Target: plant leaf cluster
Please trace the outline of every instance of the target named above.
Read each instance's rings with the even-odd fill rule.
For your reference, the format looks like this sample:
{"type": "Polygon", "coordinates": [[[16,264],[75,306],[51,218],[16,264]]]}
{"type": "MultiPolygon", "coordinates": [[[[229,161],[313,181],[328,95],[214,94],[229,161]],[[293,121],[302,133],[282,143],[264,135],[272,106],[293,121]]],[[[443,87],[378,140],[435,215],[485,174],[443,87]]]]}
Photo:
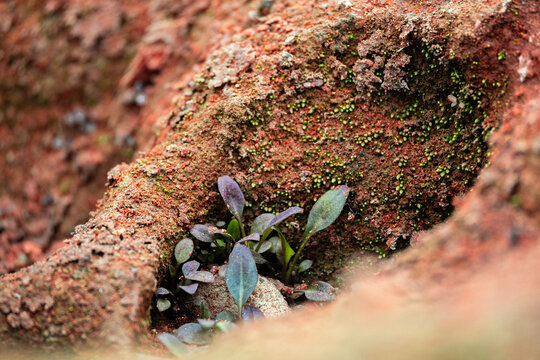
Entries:
{"type": "Polygon", "coordinates": [[[177,285],[169,288],[175,289],[174,292],[164,287],[158,288],[155,293],[156,297],[156,307],[160,313],[169,309],[172,305],[171,301],[181,290],[190,295],[194,295],[200,283],[213,283],[215,280],[214,275],[208,271],[200,271],[199,268],[201,264],[195,260],[187,261],[193,256],[194,246],[193,240],[186,238],[176,244],[174,252],[175,265],[169,265],[169,271],[171,278],[169,285],[177,285]],[[178,271],[181,267],[182,276],[177,278],[178,271]]]}
{"type": "Polygon", "coordinates": [[[217,227],[200,224],[194,226],[190,232],[198,240],[204,243],[209,243],[211,248],[215,249],[209,260],[214,260],[217,256],[230,254],[235,243],[242,243],[250,249],[256,264],[261,265],[268,262],[268,254],[274,254],[281,267],[282,279],[286,284],[290,283],[292,275],[307,271],[312,264],[310,260],[297,264],[303,250],[308,241],[314,234],[327,228],[338,218],[346,202],[350,189],[346,186],[340,186],[328,191],[318,200],[310,211],[304,233],[299,246],[295,251],[291,246],[279,228],[280,224],[292,216],[303,213],[303,209],[299,207],[291,207],[276,215],[267,213],[262,214],[254,219],[247,235],[243,220],[243,213],[245,197],[237,183],[228,176],[223,176],[218,179],[218,189],[224,201],[234,218],[230,221],[226,229],[218,229],[217,227]]]}
{"type": "MultiPolygon", "coordinates": [[[[172,334],[164,333],[157,337],[175,355],[185,353],[185,344],[203,345],[207,343],[216,331],[225,331],[234,325],[233,321],[238,318],[249,320],[260,318],[264,316],[260,309],[245,304],[259,282],[257,266],[271,266],[269,259],[277,259],[281,267],[282,278],[288,285],[292,277],[308,270],[313,264],[312,260],[306,259],[297,264],[305,245],[314,234],[327,228],[338,218],[345,204],[349,191],[348,186],[340,186],[327,192],[315,203],[308,216],[308,220],[299,246],[295,252],[278,226],[293,215],[304,213],[301,207],[291,207],[276,215],[267,213],[262,214],[253,220],[248,232],[243,221],[245,198],[238,184],[228,176],[223,176],[218,179],[218,189],[233,218],[225,228],[226,222],[218,222],[219,227],[209,224],[196,224],[190,230],[190,234],[198,241],[195,245],[189,237],[182,240],[175,247],[175,264],[169,267],[171,278],[177,281],[175,294],[165,288],[158,288],[156,292],[156,306],[159,311],[166,311],[171,305],[170,299],[181,290],[190,295],[194,295],[200,283],[211,283],[215,280],[212,272],[199,270],[201,263],[208,265],[227,259],[227,264],[220,267],[220,276],[225,277],[227,289],[237,304],[237,314],[226,311],[219,314],[213,320],[205,300],[199,301],[202,317],[195,323],[184,324],[172,334]],[[199,261],[191,259],[194,253],[199,261]],[[179,269],[183,275],[178,276],[179,269]]],[[[335,289],[329,284],[319,280],[303,290],[294,290],[295,297],[303,295],[309,300],[316,301],[331,301],[335,295],[335,289]]]]}
{"type": "MultiPolygon", "coordinates": [[[[172,333],[162,333],[158,335],[158,339],[166,346],[173,355],[180,356],[187,354],[188,352],[186,345],[205,345],[209,343],[216,332],[225,332],[234,326],[235,315],[231,312],[227,310],[223,311],[217,315],[215,319],[210,319],[207,306],[204,301],[201,305],[202,313],[209,317],[197,319],[197,322],[187,323],[179,327],[172,333]],[[202,309],[206,306],[206,310],[202,309]]],[[[251,314],[261,310],[252,310],[250,307],[250,316],[254,317],[256,316],[251,314]]]]}

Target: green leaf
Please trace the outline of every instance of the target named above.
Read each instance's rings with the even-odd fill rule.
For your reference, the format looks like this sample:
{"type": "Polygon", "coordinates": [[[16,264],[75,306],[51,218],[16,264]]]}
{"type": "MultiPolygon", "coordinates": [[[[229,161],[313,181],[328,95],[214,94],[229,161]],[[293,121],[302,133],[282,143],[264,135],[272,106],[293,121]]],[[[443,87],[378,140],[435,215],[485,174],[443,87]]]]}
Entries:
{"type": "Polygon", "coordinates": [[[157,336],[161,343],[166,346],[169,351],[174,355],[179,357],[184,355],[187,354],[187,347],[175,336],[171,334],[167,333],[162,333],[157,336]]]}
{"type": "Polygon", "coordinates": [[[285,247],[284,256],[285,264],[288,264],[290,260],[295,253],[286,240],[284,240],[285,247]]]}
{"type": "Polygon", "coordinates": [[[261,236],[261,241],[263,241],[263,243],[274,230],[275,229],[271,227],[264,230],[264,231],[262,235],[261,236]]]}
{"type": "Polygon", "coordinates": [[[216,242],[217,246],[221,247],[219,248],[223,248],[227,245],[226,244],[223,240],[217,239],[216,242]]]}
{"type": "Polygon", "coordinates": [[[169,264],[169,273],[172,279],[173,278],[176,276],[177,271],[177,267],[171,264],[169,264]]]}
{"type": "Polygon", "coordinates": [[[237,219],[232,219],[227,228],[227,233],[229,233],[235,241],[240,239],[241,237],[241,232],[239,223],[237,219]]]}
{"type": "Polygon", "coordinates": [[[193,242],[191,239],[185,238],[178,243],[175,248],[175,252],[174,252],[176,260],[178,264],[182,264],[188,260],[191,256],[193,252],[194,246],[193,242]]]}
{"type": "Polygon", "coordinates": [[[223,332],[227,331],[236,325],[233,324],[235,317],[235,316],[232,312],[228,310],[224,310],[217,315],[216,318],[217,324],[216,322],[215,328],[223,332]]]}
{"type": "Polygon", "coordinates": [[[256,265],[250,250],[248,247],[240,244],[236,244],[231,253],[229,259],[226,277],[226,284],[230,293],[237,302],[239,314],[242,314],[242,307],[254,290],[258,281],[258,275],[256,265]]]}
{"type": "Polygon", "coordinates": [[[157,300],[157,304],[156,305],[158,310],[161,312],[165,311],[170,308],[171,304],[171,302],[167,299],[162,298],[158,298],[157,300]]]}
{"type": "Polygon", "coordinates": [[[215,328],[223,332],[225,332],[232,328],[235,325],[231,322],[226,320],[221,320],[216,323],[215,328]]]}
{"type": "Polygon", "coordinates": [[[350,189],[346,186],[340,186],[335,189],[326,192],[314,205],[310,212],[304,235],[307,239],[317,232],[326,228],[334,222],[340,214],[345,204],[350,189]]]}
{"type": "Polygon", "coordinates": [[[304,291],[302,290],[298,290],[300,291],[295,291],[290,295],[288,294],[286,299],[295,300],[304,295],[304,291]]]}
{"type": "Polygon", "coordinates": [[[312,263],[313,263],[312,260],[303,260],[298,266],[298,271],[299,273],[303,272],[307,270],[311,267],[312,263]]]}
{"type": "Polygon", "coordinates": [[[281,264],[288,264],[290,260],[295,253],[294,251],[284,237],[283,237],[278,241],[276,245],[276,255],[281,264]]]}
{"type": "Polygon", "coordinates": [[[219,235],[225,238],[226,240],[231,241],[235,241],[235,240],[232,235],[231,235],[227,232],[224,230],[224,232],[219,232],[219,235]]]}
{"type": "Polygon", "coordinates": [[[211,315],[207,302],[203,299],[200,304],[200,307],[202,318],[206,319],[210,319],[211,317],[211,315]]]}
{"type": "Polygon", "coordinates": [[[264,318],[264,315],[261,310],[256,307],[247,305],[244,307],[243,314],[242,318],[243,316],[244,321],[248,320],[252,320],[260,318],[264,318]]]}

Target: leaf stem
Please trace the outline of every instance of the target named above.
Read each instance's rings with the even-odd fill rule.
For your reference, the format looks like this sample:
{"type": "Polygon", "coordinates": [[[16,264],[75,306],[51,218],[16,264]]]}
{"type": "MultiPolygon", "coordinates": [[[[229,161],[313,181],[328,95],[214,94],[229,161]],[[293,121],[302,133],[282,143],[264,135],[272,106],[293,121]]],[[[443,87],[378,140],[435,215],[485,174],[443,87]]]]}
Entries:
{"type": "Polygon", "coordinates": [[[259,251],[261,247],[263,242],[267,239],[268,235],[271,233],[273,228],[268,228],[270,229],[266,229],[261,235],[261,238],[258,244],[255,249],[255,251],[259,251]],[[270,230],[270,231],[267,230],[271,229],[270,230]]]}
{"type": "Polygon", "coordinates": [[[292,260],[289,264],[284,281],[287,285],[289,284],[291,276],[292,271],[301,253],[309,238],[309,236],[304,236],[300,246],[296,252],[292,260]]]}
{"type": "Polygon", "coordinates": [[[263,240],[261,239],[255,248],[255,251],[258,253],[260,249],[263,242],[263,240]]]}
{"type": "Polygon", "coordinates": [[[237,219],[239,223],[242,236],[242,238],[246,237],[246,233],[245,232],[243,223],[241,219],[237,219]]]}

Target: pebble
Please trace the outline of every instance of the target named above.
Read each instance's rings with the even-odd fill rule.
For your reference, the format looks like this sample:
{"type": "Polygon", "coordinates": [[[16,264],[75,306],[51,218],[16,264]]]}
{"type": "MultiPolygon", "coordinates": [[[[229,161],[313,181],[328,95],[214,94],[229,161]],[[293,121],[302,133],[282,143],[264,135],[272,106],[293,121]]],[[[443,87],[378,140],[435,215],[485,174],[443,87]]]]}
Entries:
{"type": "MultiPolygon", "coordinates": [[[[256,307],[263,312],[264,316],[268,318],[275,318],[289,313],[290,309],[287,302],[281,293],[271,281],[263,276],[259,276],[259,281],[253,293],[247,300],[246,305],[250,305],[256,307]]],[[[210,284],[200,284],[199,288],[195,296],[199,299],[203,299],[207,302],[212,316],[216,316],[220,312],[226,310],[237,313],[237,306],[236,302],[227,289],[224,278],[216,277],[215,282],[210,284]]]]}

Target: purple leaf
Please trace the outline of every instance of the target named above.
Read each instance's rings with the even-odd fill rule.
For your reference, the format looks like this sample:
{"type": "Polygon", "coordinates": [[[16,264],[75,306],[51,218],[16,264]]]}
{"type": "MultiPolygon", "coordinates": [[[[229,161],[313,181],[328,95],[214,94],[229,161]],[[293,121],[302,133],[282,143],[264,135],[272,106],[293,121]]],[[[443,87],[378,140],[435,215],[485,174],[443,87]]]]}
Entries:
{"type": "Polygon", "coordinates": [[[225,265],[220,266],[219,272],[219,276],[223,278],[227,277],[226,276],[227,270],[228,265],[227,264],[223,264],[225,265]]]}
{"type": "Polygon", "coordinates": [[[307,260],[303,260],[298,266],[298,272],[300,273],[306,271],[310,268],[313,263],[313,261],[308,259],[307,260]]]}
{"type": "Polygon", "coordinates": [[[157,287],[155,294],[156,292],[156,295],[160,296],[169,295],[170,293],[171,292],[167,289],[162,287],[158,288],[157,287]]]}
{"type": "Polygon", "coordinates": [[[210,232],[210,228],[208,226],[200,224],[196,224],[198,225],[194,225],[191,229],[190,232],[196,239],[200,241],[209,243],[213,241],[213,236],[210,232]]]}
{"type": "Polygon", "coordinates": [[[259,250],[258,249],[258,253],[262,254],[263,253],[271,249],[273,245],[272,242],[268,241],[265,241],[261,246],[259,250]]]}
{"type": "Polygon", "coordinates": [[[240,221],[242,216],[245,200],[244,196],[239,186],[233,179],[228,176],[223,176],[218,179],[218,187],[219,191],[225,202],[230,212],[240,221]]]}
{"type": "Polygon", "coordinates": [[[295,214],[304,212],[303,211],[303,209],[299,207],[292,207],[278,214],[267,224],[267,228],[274,226],[278,224],[289,217],[295,214]]]}
{"type": "Polygon", "coordinates": [[[250,251],[256,264],[263,264],[267,262],[265,258],[259,253],[252,249],[250,249],[250,251]]]}
{"type": "Polygon", "coordinates": [[[216,227],[210,226],[209,229],[209,234],[212,236],[222,236],[230,240],[233,240],[233,236],[226,231],[228,230],[218,228],[216,227]]]}
{"type": "Polygon", "coordinates": [[[175,258],[178,264],[181,264],[187,261],[191,256],[193,252],[194,246],[194,245],[191,239],[186,238],[182,240],[175,246],[175,252],[174,250],[175,258]]]}
{"type": "Polygon", "coordinates": [[[175,331],[175,335],[176,335],[178,339],[185,343],[197,345],[204,345],[208,343],[210,339],[208,334],[204,330],[200,324],[196,323],[189,323],[183,325],[175,331]]]}
{"type": "Polygon", "coordinates": [[[197,291],[199,284],[200,283],[192,283],[194,284],[186,285],[179,285],[178,288],[182,289],[182,290],[191,295],[192,295],[197,291]]]}
{"type": "Polygon", "coordinates": [[[221,229],[217,227],[213,226],[209,226],[208,229],[210,235],[216,235],[214,234],[224,235],[228,235],[226,230],[225,229],[221,229]]]}
{"type": "Polygon", "coordinates": [[[249,235],[243,238],[236,243],[242,243],[248,241],[253,241],[258,242],[260,239],[260,234],[256,233],[249,235]]]}
{"type": "Polygon", "coordinates": [[[197,271],[200,266],[200,263],[194,259],[183,264],[182,269],[184,276],[188,275],[190,273],[197,271]]]}
{"type": "Polygon", "coordinates": [[[215,279],[213,274],[207,271],[196,271],[185,274],[185,278],[194,281],[196,281],[208,283],[212,283],[216,280],[215,279]]]}
{"type": "Polygon", "coordinates": [[[264,230],[268,228],[268,223],[276,216],[274,215],[269,213],[265,213],[260,215],[256,218],[253,221],[250,229],[250,233],[256,233],[263,234],[264,230]]]}
{"type": "Polygon", "coordinates": [[[335,288],[329,284],[325,282],[321,281],[317,281],[305,290],[304,293],[307,298],[312,301],[316,301],[321,302],[333,300],[335,297],[335,288]]]}
{"type": "Polygon", "coordinates": [[[259,318],[264,318],[264,313],[263,315],[262,311],[255,307],[254,306],[246,305],[243,310],[243,319],[246,320],[253,320],[259,318]]]}

